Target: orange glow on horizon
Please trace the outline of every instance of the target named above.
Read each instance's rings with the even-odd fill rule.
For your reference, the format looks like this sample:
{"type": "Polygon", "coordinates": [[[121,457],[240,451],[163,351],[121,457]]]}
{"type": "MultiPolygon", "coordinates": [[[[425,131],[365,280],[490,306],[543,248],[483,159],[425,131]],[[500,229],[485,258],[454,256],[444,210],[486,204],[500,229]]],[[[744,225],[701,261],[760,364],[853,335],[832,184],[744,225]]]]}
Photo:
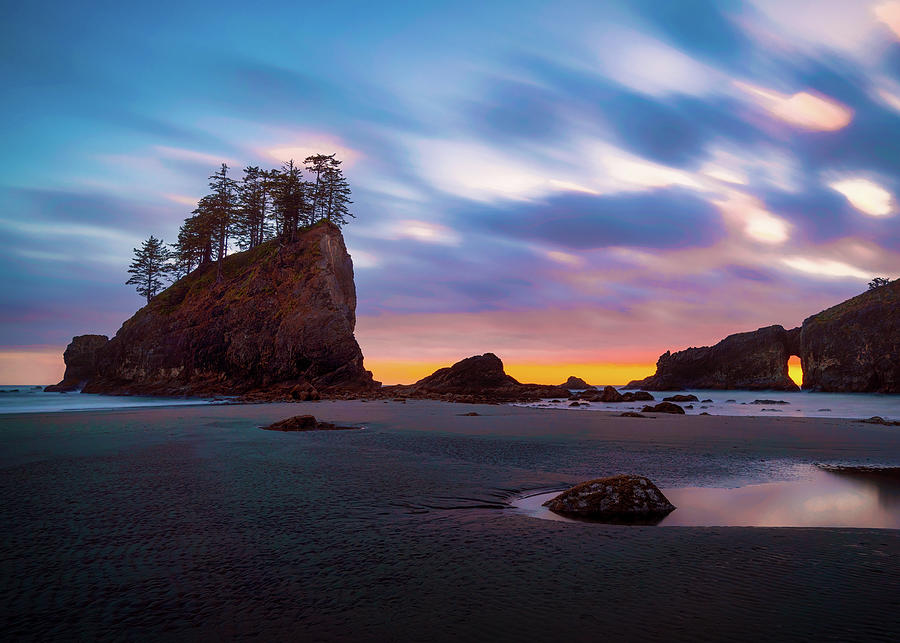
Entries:
{"type": "Polygon", "coordinates": [[[55,384],[61,380],[65,369],[62,355],[65,347],[41,347],[30,350],[26,348],[8,350],[0,350],[0,385],[42,385],[55,384]]]}
{"type": "MultiPolygon", "coordinates": [[[[631,380],[645,377],[655,372],[655,365],[651,363],[572,363],[552,364],[530,363],[505,363],[504,366],[507,373],[523,383],[560,384],[570,376],[580,377],[592,385],[622,385],[631,380]]],[[[441,368],[449,366],[454,362],[416,362],[378,361],[366,359],[366,368],[372,371],[375,379],[387,385],[394,384],[411,384],[441,368]]]]}
{"type": "Polygon", "coordinates": [[[788,375],[798,386],[802,386],[802,380],[803,374],[800,359],[798,356],[791,356],[788,361],[788,375]]]}

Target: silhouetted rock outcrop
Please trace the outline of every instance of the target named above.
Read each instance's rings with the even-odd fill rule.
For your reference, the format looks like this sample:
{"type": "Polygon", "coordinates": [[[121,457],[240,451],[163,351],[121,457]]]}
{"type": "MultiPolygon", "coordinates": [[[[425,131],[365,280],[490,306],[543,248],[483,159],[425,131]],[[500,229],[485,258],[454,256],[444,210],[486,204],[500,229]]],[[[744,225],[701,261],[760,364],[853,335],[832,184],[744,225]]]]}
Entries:
{"type": "Polygon", "coordinates": [[[535,400],[545,398],[568,397],[568,391],[562,387],[520,383],[512,377],[505,373],[502,361],[492,353],[485,354],[464,359],[448,367],[443,368],[409,386],[384,387],[393,394],[401,394],[413,397],[437,399],[464,402],[503,402],[535,400]]]}
{"type": "Polygon", "coordinates": [[[76,390],[97,375],[97,364],[99,351],[108,343],[109,339],[106,335],[81,335],[73,338],[72,342],[68,345],[63,355],[66,368],[63,380],[55,385],[48,386],[44,390],[48,392],[66,392],[76,390]]]}
{"type": "Polygon", "coordinates": [[[808,318],[803,323],[800,338],[800,354],[803,371],[803,388],[831,392],[867,392],[900,393],[900,279],[889,284],[870,290],[808,318]]]}
{"type": "Polygon", "coordinates": [[[274,240],[224,259],[222,280],[217,282],[215,264],[200,267],[165,290],[123,324],[117,335],[98,351],[96,376],[91,378],[83,391],[94,393],[193,395],[254,393],[292,399],[291,390],[308,400],[330,391],[374,389],[372,374],[363,368],[363,356],[354,337],[356,297],[352,262],[338,227],[325,221],[298,233],[297,239],[289,244],[274,240]]]}
{"type": "Polygon", "coordinates": [[[629,383],[626,388],[641,388],[651,390],[705,389],[798,390],[798,386],[788,376],[789,345],[795,336],[778,324],[749,332],[730,335],[712,347],[689,348],[675,353],[666,352],[658,360],[656,374],[647,378],[629,383]]]}
{"type": "Polygon", "coordinates": [[[266,430],[288,432],[330,430],[348,430],[357,429],[361,427],[338,426],[332,423],[318,421],[313,415],[298,415],[282,420],[262,428],[266,430]]]}
{"type": "Polygon", "coordinates": [[[652,406],[648,405],[643,408],[641,412],[669,413],[670,414],[685,414],[684,409],[680,406],[671,402],[664,401],[652,406]]]}
{"type": "Polygon", "coordinates": [[[581,390],[593,388],[582,379],[574,376],[570,376],[565,382],[559,386],[568,390],[581,390]]]}
{"type": "Polygon", "coordinates": [[[557,513],[614,522],[647,522],[661,519],[675,509],[661,491],[647,478],[634,475],[620,475],[588,481],[575,486],[544,504],[552,511],[557,513]]]}
{"type": "Polygon", "coordinates": [[[703,389],[798,390],[797,386],[788,376],[787,360],[792,355],[800,356],[804,389],[834,392],[867,392],[900,393],[900,279],[870,290],[806,319],[801,326],[788,331],[780,326],[770,326],[756,331],[731,335],[712,347],[691,348],[673,353],[667,352],[658,359],[656,374],[647,378],[630,382],[626,387],[652,390],[703,389]]]}

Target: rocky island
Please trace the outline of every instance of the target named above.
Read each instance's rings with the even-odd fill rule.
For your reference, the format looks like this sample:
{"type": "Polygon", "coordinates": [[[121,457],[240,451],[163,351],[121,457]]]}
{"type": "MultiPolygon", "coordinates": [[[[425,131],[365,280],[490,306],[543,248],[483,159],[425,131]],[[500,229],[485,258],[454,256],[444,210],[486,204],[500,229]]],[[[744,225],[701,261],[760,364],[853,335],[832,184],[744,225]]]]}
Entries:
{"type": "Polygon", "coordinates": [[[66,376],[56,388],[83,382],[85,393],[173,395],[236,395],[258,393],[278,397],[300,388],[311,397],[313,392],[368,391],[379,385],[363,367],[363,355],[354,336],[356,300],[352,263],[339,228],[326,220],[300,231],[292,242],[274,239],[249,250],[224,257],[221,279],[217,279],[217,265],[208,262],[180,279],[126,321],[111,340],[96,335],[75,337],[65,352],[66,376]]]}

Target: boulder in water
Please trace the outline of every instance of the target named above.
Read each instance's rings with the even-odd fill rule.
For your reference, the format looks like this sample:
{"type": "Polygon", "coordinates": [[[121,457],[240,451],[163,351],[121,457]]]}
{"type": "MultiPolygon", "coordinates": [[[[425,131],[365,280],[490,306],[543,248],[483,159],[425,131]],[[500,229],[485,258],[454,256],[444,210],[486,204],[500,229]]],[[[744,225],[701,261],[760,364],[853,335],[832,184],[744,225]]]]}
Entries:
{"type": "Polygon", "coordinates": [[[575,486],[543,504],[553,512],[565,515],[570,515],[612,522],[639,523],[661,519],[675,509],[661,491],[646,477],[634,475],[619,475],[587,481],[575,486]]]}

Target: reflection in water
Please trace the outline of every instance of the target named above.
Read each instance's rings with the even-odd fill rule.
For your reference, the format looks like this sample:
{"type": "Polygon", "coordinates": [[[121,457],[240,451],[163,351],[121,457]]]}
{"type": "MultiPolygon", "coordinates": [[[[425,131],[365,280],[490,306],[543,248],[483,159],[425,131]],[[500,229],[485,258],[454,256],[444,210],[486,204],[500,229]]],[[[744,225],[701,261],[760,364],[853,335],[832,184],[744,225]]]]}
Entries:
{"type": "MultiPolygon", "coordinates": [[[[900,529],[900,479],[875,475],[835,473],[813,469],[807,479],[750,485],[738,488],[713,488],[695,487],[663,489],[664,494],[678,508],[659,522],[661,526],[850,527],[885,528],[900,529]]],[[[569,522],[573,520],[550,512],[542,503],[560,493],[553,491],[515,500],[512,504],[516,510],[538,518],[569,522]]]]}

